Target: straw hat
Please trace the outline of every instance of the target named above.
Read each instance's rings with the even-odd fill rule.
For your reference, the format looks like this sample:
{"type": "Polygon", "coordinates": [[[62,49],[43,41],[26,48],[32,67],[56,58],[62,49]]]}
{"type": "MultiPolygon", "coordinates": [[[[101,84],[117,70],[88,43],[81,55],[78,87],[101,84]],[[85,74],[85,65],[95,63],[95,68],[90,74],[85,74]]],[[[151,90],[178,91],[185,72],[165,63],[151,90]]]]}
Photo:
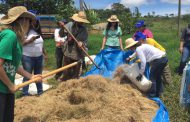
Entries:
{"type": "Polygon", "coordinates": [[[86,15],[83,11],[79,11],[81,12],[78,12],[78,14],[74,14],[71,18],[72,19],[75,21],[85,23],[91,23],[87,20],[86,15]]]}
{"type": "Polygon", "coordinates": [[[111,15],[111,17],[106,20],[109,22],[119,22],[119,20],[116,15],[111,15]]]}
{"type": "Polygon", "coordinates": [[[18,18],[21,17],[25,17],[29,18],[33,20],[35,20],[35,15],[30,12],[28,12],[26,8],[23,6],[16,6],[18,7],[14,7],[8,10],[8,14],[1,18],[0,23],[3,24],[9,24],[13,22],[18,18]]]}
{"type": "Polygon", "coordinates": [[[129,38],[125,41],[126,45],[125,49],[128,48],[132,47],[133,46],[139,42],[137,40],[136,42],[133,38],[129,38]]]}

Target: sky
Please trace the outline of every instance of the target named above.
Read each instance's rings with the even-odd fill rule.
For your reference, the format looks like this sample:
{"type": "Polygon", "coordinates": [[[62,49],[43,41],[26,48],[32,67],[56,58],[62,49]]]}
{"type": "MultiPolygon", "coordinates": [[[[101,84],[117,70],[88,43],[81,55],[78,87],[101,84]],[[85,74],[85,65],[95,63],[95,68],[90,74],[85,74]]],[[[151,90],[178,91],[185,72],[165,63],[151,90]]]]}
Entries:
{"type": "MultiPolygon", "coordinates": [[[[163,16],[167,14],[172,14],[177,15],[178,13],[178,1],[180,0],[84,0],[86,4],[90,6],[90,8],[95,9],[110,9],[112,4],[114,3],[118,3],[118,2],[122,4],[128,8],[130,8],[130,10],[134,11],[134,7],[138,7],[140,12],[143,16],[148,14],[149,13],[155,12],[155,15],[163,15],[163,16]]],[[[190,0],[181,0],[181,14],[190,14],[190,0]]],[[[78,9],[79,7],[79,0],[74,0],[75,1],[75,5],[78,9]]]]}

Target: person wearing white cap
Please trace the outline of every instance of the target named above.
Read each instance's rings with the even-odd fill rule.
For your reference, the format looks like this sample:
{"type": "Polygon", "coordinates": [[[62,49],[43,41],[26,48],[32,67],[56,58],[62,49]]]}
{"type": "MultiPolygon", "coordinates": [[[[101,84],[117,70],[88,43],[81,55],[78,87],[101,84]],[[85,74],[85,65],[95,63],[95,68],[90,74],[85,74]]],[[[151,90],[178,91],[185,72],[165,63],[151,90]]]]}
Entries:
{"type": "MultiPolygon", "coordinates": [[[[71,32],[73,36],[77,39],[78,43],[76,43],[72,37],[68,34],[67,33],[67,38],[63,45],[64,62],[63,65],[65,66],[71,63],[78,61],[82,62],[77,65],[69,69],[64,71],[63,73],[63,77],[59,79],[61,80],[59,81],[64,81],[69,79],[78,78],[79,78],[81,72],[80,71],[82,64],[84,60],[84,56],[85,56],[81,48],[82,47],[85,49],[87,49],[88,33],[86,28],[84,24],[85,23],[91,23],[87,20],[86,15],[83,11],[80,11],[80,12],[73,14],[74,15],[70,18],[74,21],[72,22],[70,22],[65,25],[67,29],[71,32]]],[[[65,33],[64,29],[61,29],[59,34],[62,38],[65,33]]]]}
{"type": "Polygon", "coordinates": [[[107,19],[108,23],[106,28],[103,32],[104,38],[103,38],[101,50],[103,50],[105,46],[105,45],[110,48],[116,48],[116,49],[120,47],[122,51],[123,49],[124,51],[122,43],[122,37],[121,39],[122,33],[121,28],[119,26],[119,20],[116,15],[111,15],[111,17],[107,19]]]}
{"type": "Polygon", "coordinates": [[[0,23],[1,23],[0,32],[0,122],[13,122],[14,120],[14,107],[15,101],[14,92],[19,89],[14,84],[15,77],[16,73],[17,73],[30,79],[34,78],[35,77],[41,77],[41,75],[33,75],[27,72],[20,66],[22,54],[22,46],[24,42],[24,37],[29,28],[29,21],[31,20],[35,20],[35,16],[33,14],[29,13],[25,7],[21,6],[17,6],[10,9],[8,11],[7,15],[1,18],[0,23]]]}
{"type": "Polygon", "coordinates": [[[140,73],[138,77],[137,75],[137,80],[141,81],[142,76],[144,73],[147,61],[151,66],[150,73],[150,79],[152,82],[152,86],[149,92],[148,91],[148,96],[151,97],[159,97],[161,95],[162,91],[161,75],[168,61],[167,57],[165,52],[158,49],[151,45],[147,44],[141,44],[140,42],[136,41],[132,38],[128,38],[125,42],[126,42],[126,46],[125,48],[132,50],[136,52],[138,58],[139,58],[141,62],[140,69],[140,73]]]}

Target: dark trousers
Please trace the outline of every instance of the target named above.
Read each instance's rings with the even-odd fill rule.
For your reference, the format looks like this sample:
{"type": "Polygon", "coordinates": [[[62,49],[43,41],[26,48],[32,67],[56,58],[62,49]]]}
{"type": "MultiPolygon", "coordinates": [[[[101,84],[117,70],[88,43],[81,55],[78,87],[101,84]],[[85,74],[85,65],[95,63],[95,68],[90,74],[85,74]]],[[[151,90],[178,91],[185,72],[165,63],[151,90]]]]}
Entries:
{"type": "Polygon", "coordinates": [[[14,94],[8,94],[0,93],[0,122],[13,122],[14,120],[14,107],[15,101],[14,94]]]}
{"type": "Polygon", "coordinates": [[[161,57],[163,58],[153,60],[150,64],[151,65],[150,74],[150,81],[152,81],[152,86],[148,94],[149,97],[159,97],[161,94],[163,90],[163,86],[161,78],[161,75],[168,61],[169,60],[165,57],[161,57]]]}
{"type": "MultiPolygon", "coordinates": [[[[56,59],[56,67],[57,69],[62,67],[63,65],[63,52],[61,47],[56,47],[55,53],[56,59]]],[[[60,77],[62,77],[60,76],[64,73],[62,72],[60,72],[55,75],[55,79],[58,79],[60,77]]]]}
{"type": "MultiPolygon", "coordinates": [[[[67,80],[77,78],[79,78],[80,75],[81,63],[76,64],[78,65],[72,67],[68,69],[63,72],[63,76],[62,80],[67,80]]],[[[68,65],[77,61],[79,60],[74,60],[68,57],[64,56],[64,66],[68,65]]]]}

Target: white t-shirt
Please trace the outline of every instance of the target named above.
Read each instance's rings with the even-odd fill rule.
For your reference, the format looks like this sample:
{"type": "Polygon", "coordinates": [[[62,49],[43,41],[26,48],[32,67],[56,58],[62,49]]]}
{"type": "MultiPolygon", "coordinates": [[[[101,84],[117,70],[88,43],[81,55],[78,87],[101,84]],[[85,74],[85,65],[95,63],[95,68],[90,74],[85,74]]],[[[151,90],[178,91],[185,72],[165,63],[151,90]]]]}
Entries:
{"type": "MultiPolygon", "coordinates": [[[[43,53],[43,38],[40,36],[40,38],[36,39],[34,42],[27,44],[23,46],[23,55],[31,57],[38,57],[42,55],[43,53]]],[[[30,39],[34,36],[40,35],[39,34],[32,29],[29,31],[29,32],[25,41],[29,40],[30,39]]]]}
{"type": "Polygon", "coordinates": [[[56,42],[65,42],[65,41],[67,37],[66,36],[64,37],[60,37],[59,34],[60,29],[55,29],[54,33],[54,37],[56,42]]]}
{"type": "Polygon", "coordinates": [[[147,44],[142,44],[142,45],[136,48],[136,53],[140,60],[141,60],[141,64],[140,73],[143,74],[145,70],[146,64],[146,62],[150,62],[156,59],[158,59],[164,56],[165,54],[166,56],[166,52],[162,51],[157,48],[154,47],[154,46],[147,44]]]}

